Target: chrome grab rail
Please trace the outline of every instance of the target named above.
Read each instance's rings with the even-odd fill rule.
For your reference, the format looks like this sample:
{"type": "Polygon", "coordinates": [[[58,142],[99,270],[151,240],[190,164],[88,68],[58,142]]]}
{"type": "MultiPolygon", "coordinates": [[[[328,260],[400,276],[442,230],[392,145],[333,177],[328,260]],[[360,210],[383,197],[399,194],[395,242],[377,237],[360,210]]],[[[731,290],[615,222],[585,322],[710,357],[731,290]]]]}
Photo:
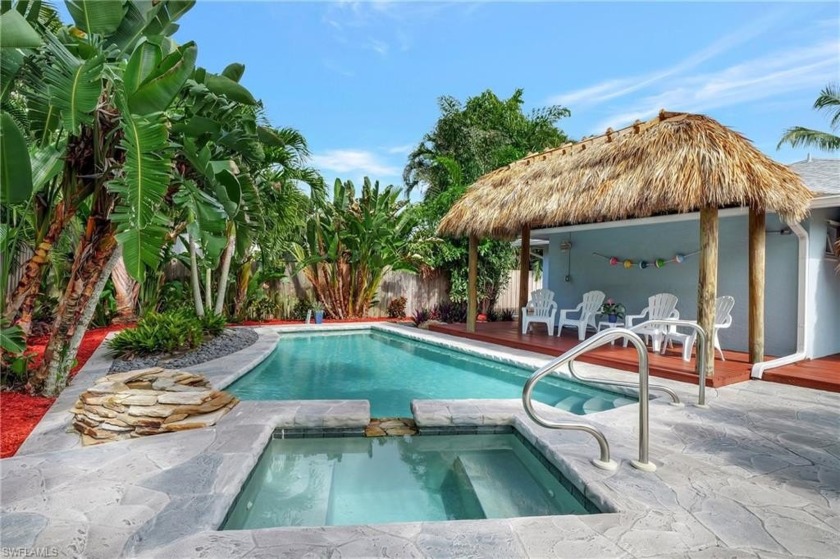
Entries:
{"type": "Polygon", "coordinates": [[[592,337],[582,342],[567,352],[551,361],[539,369],[527,380],[523,389],[522,401],[526,412],[532,420],[543,427],[566,430],[577,430],[589,433],[597,440],[600,448],[600,458],[592,461],[595,466],[607,470],[615,470],[617,465],[610,457],[609,445],[605,436],[600,430],[588,424],[567,422],[561,423],[548,421],[538,416],[533,406],[532,395],[536,383],[559,367],[572,361],[580,355],[616,339],[627,338],[637,350],[639,361],[639,460],[630,462],[635,468],[647,471],[654,471],[656,466],[649,461],[649,386],[648,379],[649,373],[647,347],[637,333],[625,328],[614,328],[597,333],[592,337]]]}
{"type": "Polygon", "coordinates": [[[706,356],[705,347],[708,339],[705,330],[695,322],[686,320],[676,319],[662,319],[658,320],[649,320],[634,326],[628,330],[634,331],[638,328],[654,325],[666,325],[681,326],[691,328],[695,331],[700,339],[697,353],[698,365],[700,370],[699,377],[699,385],[698,402],[697,407],[705,408],[709,407],[705,402],[706,376],[706,356]]]}
{"type": "MultiPolygon", "coordinates": [[[[568,366],[572,377],[584,384],[594,384],[626,387],[636,389],[639,383],[604,379],[598,379],[580,376],[574,369],[574,360],[568,362],[568,366]]],[[[661,391],[666,393],[672,398],[672,405],[680,407],[684,406],[676,392],[669,388],[658,384],[649,384],[649,390],[654,391],[661,391]]]]}

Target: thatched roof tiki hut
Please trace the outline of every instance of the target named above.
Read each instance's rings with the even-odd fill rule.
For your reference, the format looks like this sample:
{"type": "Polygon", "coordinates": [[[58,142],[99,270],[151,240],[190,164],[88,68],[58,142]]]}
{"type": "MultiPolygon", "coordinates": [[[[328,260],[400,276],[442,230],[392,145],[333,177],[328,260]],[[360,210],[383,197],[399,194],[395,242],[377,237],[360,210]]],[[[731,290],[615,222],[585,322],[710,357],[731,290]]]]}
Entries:
{"type": "MultiPolygon", "coordinates": [[[[707,332],[712,333],[717,286],[718,208],[743,207],[749,208],[749,341],[751,362],[764,360],[764,290],[765,212],[774,211],[787,222],[800,221],[806,216],[812,194],[795,173],[761,153],[746,138],[706,116],[662,111],[657,118],[598,136],[528,156],[479,178],[443,219],[437,232],[442,235],[470,237],[470,266],[468,331],[474,331],[476,313],[475,268],[479,237],[510,238],[522,235],[523,273],[527,274],[528,241],[531,229],[613,221],[700,211],[700,256],[698,286],[698,323],[707,332]]],[[[705,348],[708,377],[715,371],[711,336],[705,348]]],[[[521,307],[527,303],[527,292],[520,291],[521,307]]]]}

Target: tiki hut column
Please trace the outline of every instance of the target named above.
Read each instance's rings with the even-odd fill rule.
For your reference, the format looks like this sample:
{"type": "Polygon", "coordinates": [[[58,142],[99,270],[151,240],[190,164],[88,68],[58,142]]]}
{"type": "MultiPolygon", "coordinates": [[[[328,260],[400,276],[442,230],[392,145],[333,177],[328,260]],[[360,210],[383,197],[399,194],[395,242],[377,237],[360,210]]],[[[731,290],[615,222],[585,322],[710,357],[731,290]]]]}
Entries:
{"type": "MultiPolygon", "coordinates": [[[[707,334],[706,347],[698,347],[696,352],[704,352],[706,365],[706,377],[711,378],[714,373],[714,346],[713,341],[718,260],[718,246],[719,228],[718,211],[717,207],[702,207],[700,214],[700,257],[698,287],[698,323],[707,334]]],[[[699,365],[702,360],[698,359],[698,374],[700,374],[699,365]]]]}
{"type": "Polygon", "coordinates": [[[765,222],[765,211],[751,208],[749,214],[749,355],[750,363],[759,363],[764,361],[764,310],[765,280],[765,247],[766,243],[765,222]]]}
{"type": "Polygon", "coordinates": [[[528,298],[530,255],[530,227],[526,225],[522,228],[521,239],[520,266],[519,301],[519,326],[520,332],[524,318],[522,311],[520,310],[528,305],[528,298]]]}
{"type": "Polygon", "coordinates": [[[477,304],[477,270],[478,248],[478,238],[474,235],[470,235],[469,240],[468,273],[468,296],[467,319],[467,332],[475,332],[476,326],[477,304]]]}

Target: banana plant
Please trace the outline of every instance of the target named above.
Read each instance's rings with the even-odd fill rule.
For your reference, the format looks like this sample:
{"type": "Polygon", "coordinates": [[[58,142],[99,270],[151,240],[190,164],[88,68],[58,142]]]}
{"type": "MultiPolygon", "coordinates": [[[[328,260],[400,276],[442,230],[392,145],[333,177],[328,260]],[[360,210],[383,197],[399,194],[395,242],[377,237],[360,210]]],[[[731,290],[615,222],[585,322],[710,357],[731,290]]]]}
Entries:
{"type": "Polygon", "coordinates": [[[329,313],[338,318],[362,317],[366,314],[378,290],[385,272],[389,270],[415,271],[422,262],[422,247],[433,240],[416,238],[412,233],[416,223],[412,209],[400,198],[401,190],[392,186],[382,188],[365,177],[361,192],[358,198],[352,181],[335,180],[332,200],[323,200],[316,204],[307,226],[305,242],[293,245],[292,254],[312,285],[317,297],[323,302],[329,313]]]}
{"type": "MultiPolygon", "coordinates": [[[[157,213],[169,185],[172,151],[169,145],[166,111],[194,72],[197,49],[193,42],[178,46],[169,38],[177,29],[175,22],[193,2],[164,1],[153,3],[127,1],[99,2],[72,0],[66,3],[75,25],[55,29],[38,21],[27,21],[39,37],[40,45],[23,53],[21,64],[4,65],[3,72],[15,84],[9,94],[10,102],[16,95],[25,99],[29,121],[29,146],[40,149],[38,163],[63,160],[62,169],[48,180],[39,194],[49,209],[48,225],[9,300],[5,316],[29,316],[51,248],[82,203],[92,207],[66,290],[59,303],[59,312],[44,357],[44,365],[32,378],[34,386],[53,392],[58,389],[74,356],[64,349],[68,338],[87,325],[78,323],[97,296],[89,287],[96,286],[119,242],[125,247],[125,260],[129,273],[141,278],[145,267],[158,265],[164,227],[157,213]]],[[[52,167],[33,168],[33,177],[50,176],[52,167]]],[[[20,2],[13,9],[20,14],[20,2]]]]}

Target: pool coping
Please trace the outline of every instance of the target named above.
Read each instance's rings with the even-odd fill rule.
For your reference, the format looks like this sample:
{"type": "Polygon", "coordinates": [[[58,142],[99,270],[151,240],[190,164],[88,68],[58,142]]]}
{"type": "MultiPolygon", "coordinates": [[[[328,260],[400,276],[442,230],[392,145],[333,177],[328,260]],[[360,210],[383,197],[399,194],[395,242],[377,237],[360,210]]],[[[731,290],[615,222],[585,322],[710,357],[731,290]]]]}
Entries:
{"type": "MultiPolygon", "coordinates": [[[[531,423],[513,400],[413,401],[420,424],[489,425],[508,422],[535,446],[591,499],[600,497],[621,511],[594,515],[305,528],[282,528],[220,532],[216,530],[277,425],[328,427],[340,415],[342,426],[364,424],[370,415],[363,401],[241,402],[213,428],[150,437],[85,448],[49,448],[49,452],[30,452],[0,461],[3,546],[56,548],[61,554],[94,557],[131,556],[166,557],[208,556],[241,557],[256,553],[271,556],[338,552],[343,556],[400,555],[433,556],[467,555],[500,556],[647,556],[710,553],[737,549],[745,558],[759,552],[830,557],[840,542],[840,516],[810,498],[777,482],[766,490],[760,473],[786,468],[803,468],[802,483],[815,476],[807,469],[830,461],[828,457],[806,459],[806,449],[794,439],[749,443],[757,454],[736,468],[728,459],[727,434],[735,433],[742,415],[739,402],[763,401],[784,389],[785,401],[774,398],[774,405],[838,407],[840,398],[808,389],[753,384],[710,391],[711,410],[673,408],[661,399],[650,401],[653,430],[651,456],[661,469],[651,475],[634,470],[626,463],[637,455],[633,427],[637,420],[637,404],[589,415],[586,419],[606,432],[620,466],[616,473],[597,470],[588,463],[595,454],[595,443],[586,434],[550,431],[531,423]],[[716,465],[697,464],[690,446],[700,442],[716,465]],[[686,438],[680,433],[689,425],[704,426],[702,430],[686,438]],[[724,523],[714,522],[719,510],[728,511],[724,523]],[[727,418],[718,428],[709,417],[727,418]],[[776,525],[781,517],[786,522],[781,533],[776,525]]],[[[805,436],[831,437],[831,418],[796,415],[810,421],[805,436]]],[[[83,370],[90,382],[110,366],[97,353],[83,370]]],[[[241,356],[213,373],[222,380],[236,375],[230,368],[241,356]]],[[[633,375],[592,366],[592,371],[627,379],[633,375]]],[[[688,399],[694,394],[682,384],[665,382],[688,399]]],[[[283,326],[266,329],[280,336],[283,326]]],[[[822,444],[831,452],[831,440],[822,444]]],[[[745,424],[755,430],[753,419],[745,424]]]]}

